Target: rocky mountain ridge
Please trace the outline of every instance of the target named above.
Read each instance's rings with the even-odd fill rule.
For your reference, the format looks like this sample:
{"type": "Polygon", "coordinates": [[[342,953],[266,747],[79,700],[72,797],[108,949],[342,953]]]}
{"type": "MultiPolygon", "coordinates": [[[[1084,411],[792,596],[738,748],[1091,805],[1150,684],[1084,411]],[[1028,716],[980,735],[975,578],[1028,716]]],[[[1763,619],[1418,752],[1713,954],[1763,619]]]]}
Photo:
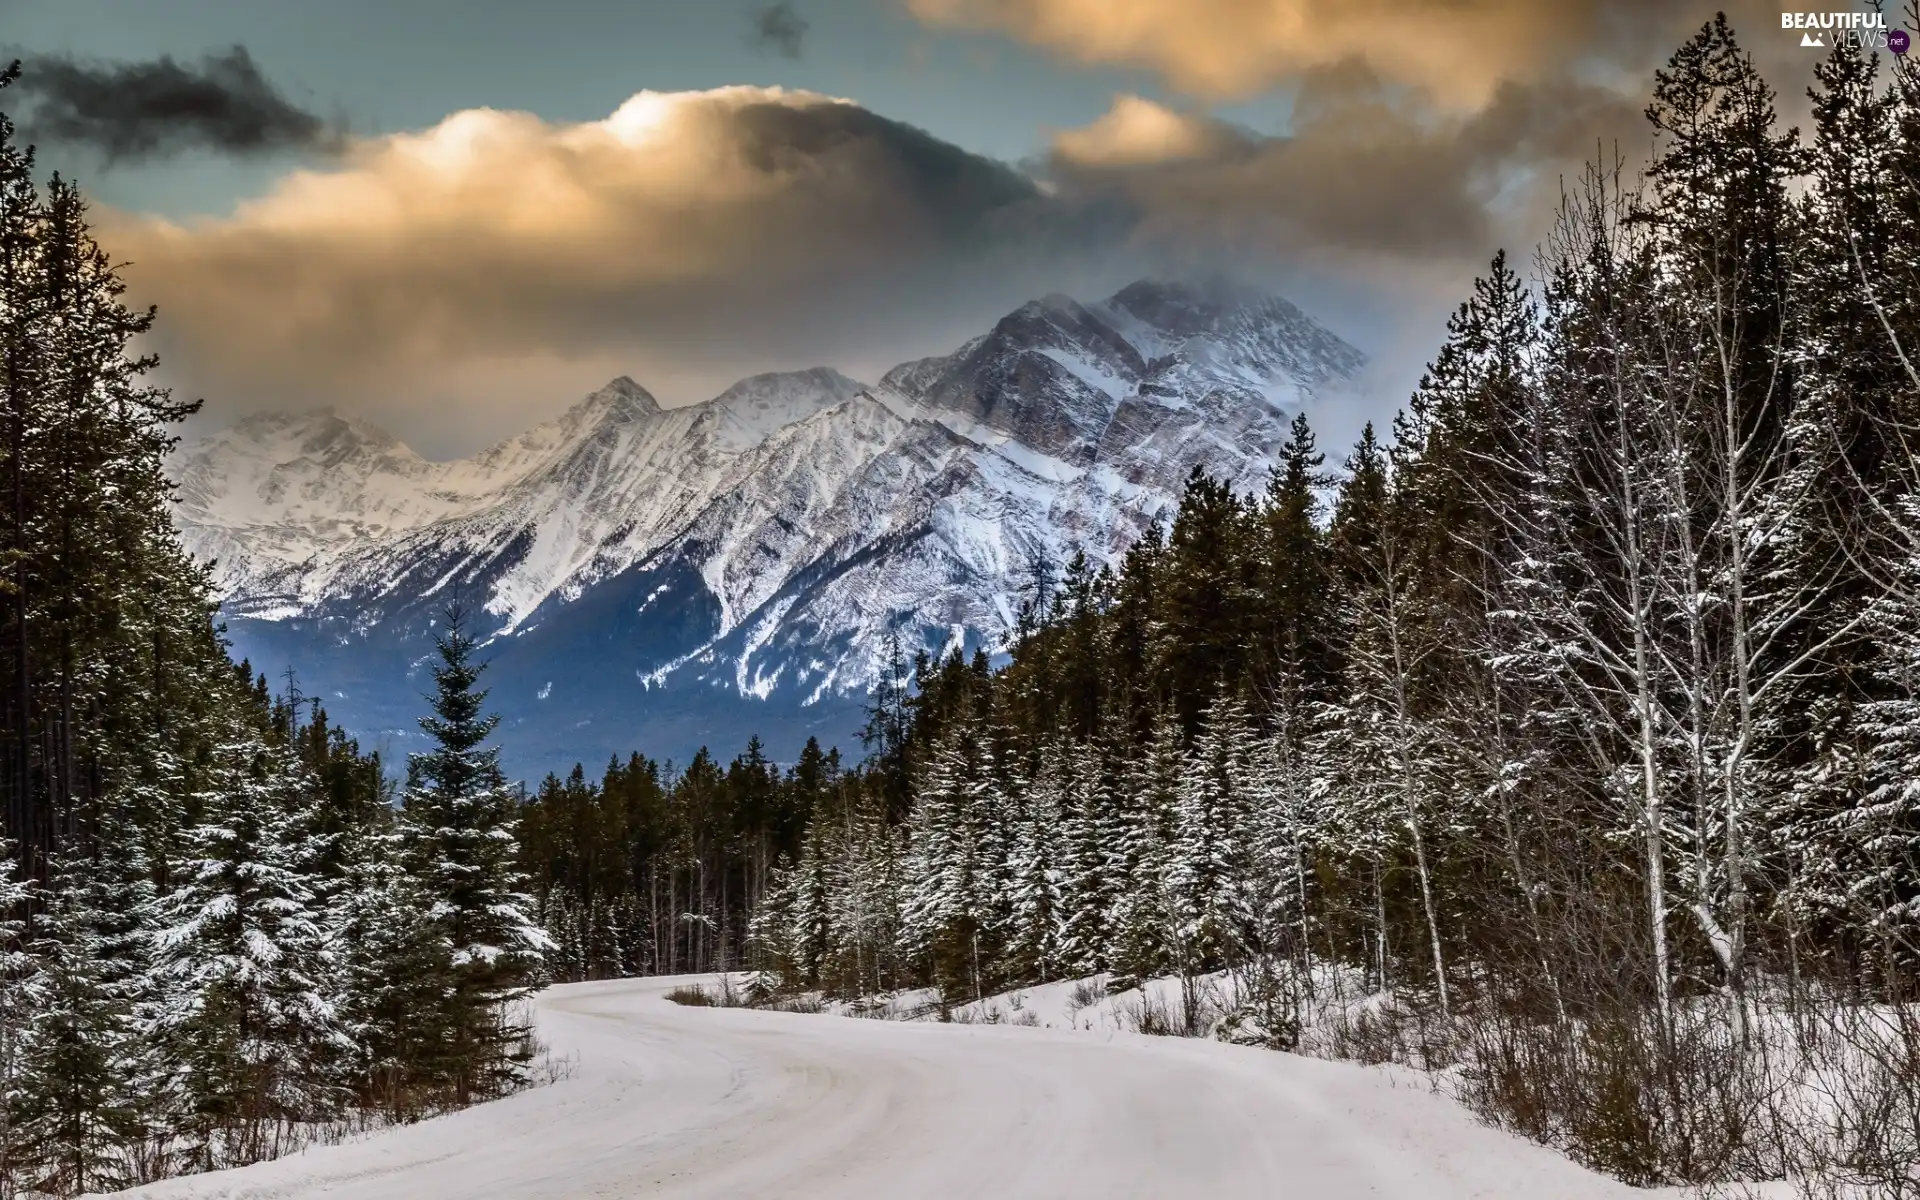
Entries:
{"type": "Polygon", "coordinates": [[[638,747],[683,758],[698,743],[731,744],[751,728],[789,724],[843,744],[895,637],[909,649],[1000,645],[1037,573],[1080,552],[1113,562],[1153,520],[1169,515],[1195,465],[1247,488],[1261,485],[1293,412],[1352,381],[1364,358],[1285,300],[1253,291],[1141,281],[1094,305],[1055,295],[1023,305],[950,355],[903,363],[869,387],[825,368],[749,377],[706,403],[665,410],[632,379],[616,379],[553,420],[462,461],[431,463],[379,428],[329,412],[255,417],[182,449],[175,459],[181,534],[191,552],[213,560],[235,649],[274,669],[292,661],[348,725],[406,740],[434,620],[453,597],[475,609],[493,643],[495,702],[548,767],[638,747]]]}

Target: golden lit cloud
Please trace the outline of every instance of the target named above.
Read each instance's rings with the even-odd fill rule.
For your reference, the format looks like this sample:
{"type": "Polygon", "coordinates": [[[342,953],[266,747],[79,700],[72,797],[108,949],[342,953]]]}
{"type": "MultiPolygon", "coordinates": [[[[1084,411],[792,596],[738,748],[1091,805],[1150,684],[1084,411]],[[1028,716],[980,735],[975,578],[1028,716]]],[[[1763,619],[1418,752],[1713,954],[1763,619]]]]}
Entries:
{"type": "Polygon", "coordinates": [[[1125,94],[1116,97],[1110,109],[1093,123],[1081,128],[1059,132],[1054,138],[1053,149],[1062,159],[1089,166],[1132,166],[1178,162],[1215,154],[1238,140],[1233,133],[1212,119],[1178,112],[1135,95],[1125,94]]]}
{"type": "Polygon", "coordinates": [[[173,375],[215,395],[217,405],[251,403],[254,393],[321,401],[380,391],[406,397],[417,382],[494,374],[517,379],[528,361],[620,363],[650,383],[689,375],[721,381],[750,367],[847,360],[851,343],[885,340],[890,313],[924,306],[927,296],[962,295],[998,270],[1043,269],[1045,248],[1077,237],[1027,175],[841,100],[778,90],[731,88],[708,92],[636,95],[603,121],[559,125],[525,113],[478,110],[456,113],[428,130],[359,142],[338,167],[298,171],[225,217],[180,223],[120,213],[103,213],[103,240],[125,261],[137,296],[162,305],[161,349],[173,375]]]}
{"type": "Polygon", "coordinates": [[[1483,103],[1502,79],[1533,78],[1597,36],[1596,5],[1543,3],[1538,0],[1196,0],[906,0],[913,14],[935,24],[1001,32],[1083,63],[1151,68],[1188,93],[1221,99],[1249,95],[1313,68],[1358,59],[1384,79],[1419,87],[1451,106],[1470,107],[1483,103]]]}

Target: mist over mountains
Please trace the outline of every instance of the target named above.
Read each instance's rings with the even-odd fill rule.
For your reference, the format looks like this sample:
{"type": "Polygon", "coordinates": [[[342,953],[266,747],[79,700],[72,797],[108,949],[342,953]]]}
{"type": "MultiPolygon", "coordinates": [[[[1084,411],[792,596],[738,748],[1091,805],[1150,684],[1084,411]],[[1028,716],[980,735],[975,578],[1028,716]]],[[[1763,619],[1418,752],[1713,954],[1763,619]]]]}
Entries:
{"type": "Polygon", "coordinates": [[[462,461],[430,462],[378,427],[329,412],[259,415],[180,449],[171,466],[181,492],[177,522],[190,552],[213,562],[234,651],[271,675],[293,665],[303,688],[367,741],[403,751],[415,742],[432,627],[449,600],[476,608],[489,638],[491,703],[503,714],[510,772],[529,777],[635,750],[683,762],[702,745],[733,748],[757,731],[776,757],[790,757],[809,734],[855,751],[863,701],[896,640],[907,651],[1001,646],[1034,582],[1082,551],[1096,563],[1114,562],[1155,519],[1169,515],[1195,466],[1246,489],[1261,486],[1294,413],[1353,381],[1365,358],[1284,299],[1239,287],[1140,281],[1095,304],[1054,295],[1025,304],[949,355],[906,362],[869,385],[824,368],[748,377],[706,403],[665,410],[634,380],[617,378],[557,418],[462,461]]]}

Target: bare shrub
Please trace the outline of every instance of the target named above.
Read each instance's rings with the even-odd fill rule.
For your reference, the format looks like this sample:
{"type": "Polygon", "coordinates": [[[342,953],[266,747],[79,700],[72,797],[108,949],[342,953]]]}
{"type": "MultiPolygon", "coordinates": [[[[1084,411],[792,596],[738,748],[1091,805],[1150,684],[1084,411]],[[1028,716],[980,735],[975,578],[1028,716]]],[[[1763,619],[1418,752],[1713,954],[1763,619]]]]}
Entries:
{"type": "Polygon", "coordinates": [[[1468,1063],[1460,1075],[1459,1097],[1486,1119],[1563,1150],[1577,1160],[1640,1187],[1668,1184],[1704,1185],[1779,1175],[1783,1163],[1768,1149],[1767,1114],[1782,1092],[1762,1030],[1749,1030],[1743,1041],[1719,998],[1703,998],[1677,1009],[1669,1026],[1650,1007],[1611,1009],[1564,1023],[1489,1013],[1467,1025],[1468,1063]]]}
{"type": "Polygon", "coordinates": [[[1202,1037],[1215,1032],[1232,1008],[1216,979],[1205,976],[1179,976],[1177,992],[1172,998],[1160,998],[1162,990],[1149,985],[1142,985],[1136,994],[1115,1005],[1116,1016],[1134,1031],[1157,1036],[1202,1037]]]}
{"type": "Polygon", "coordinates": [[[1816,1200],[1858,1200],[1865,1197],[1911,1200],[1920,1196],[1920,1012],[1907,1003],[1828,1002],[1797,1005],[1791,1023],[1782,1027],[1791,1036],[1790,1055],[1777,1055],[1785,1082],[1766,1111],[1765,1135],[1778,1154],[1783,1173],[1796,1179],[1803,1194],[1816,1200]]]}
{"type": "Polygon", "coordinates": [[[718,1006],[718,1000],[708,989],[695,985],[680,985],[665,993],[665,999],[676,1004],[693,1007],[709,1007],[718,1006]]]}
{"type": "Polygon", "coordinates": [[[1362,1008],[1330,1017],[1317,1031],[1319,1048],[1326,1057],[1375,1065],[1409,1060],[1405,1050],[1404,1021],[1398,1009],[1391,1006],[1377,1008],[1362,1008]]]}
{"type": "Polygon", "coordinates": [[[1076,1013],[1093,1006],[1105,1000],[1109,994],[1107,979],[1103,976],[1095,976],[1076,982],[1070,989],[1067,1000],[1069,1013],[1076,1013]]]}
{"type": "Polygon", "coordinates": [[[1303,1015],[1307,992],[1306,983],[1295,963],[1264,955],[1254,958],[1233,973],[1237,1001],[1221,1021],[1217,1033],[1223,1040],[1277,1050],[1294,1050],[1299,1046],[1304,1020],[1303,1015]]]}

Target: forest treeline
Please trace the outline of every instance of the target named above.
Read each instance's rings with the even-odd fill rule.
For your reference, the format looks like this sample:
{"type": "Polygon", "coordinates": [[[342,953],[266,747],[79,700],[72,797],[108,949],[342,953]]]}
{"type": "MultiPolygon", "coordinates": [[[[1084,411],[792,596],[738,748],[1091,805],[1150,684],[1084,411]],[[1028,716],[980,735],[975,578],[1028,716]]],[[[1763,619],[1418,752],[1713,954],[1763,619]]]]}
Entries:
{"type": "Polygon", "coordinates": [[[863,786],[861,774],[844,768],[837,751],[824,752],[811,738],[795,764],[783,771],[770,761],[757,739],[724,769],[703,749],[681,770],[638,755],[610,762],[597,784],[577,765],[565,780],[551,774],[529,798],[519,821],[521,861],[552,944],[547,968],[558,981],[738,969],[748,963],[748,919],[759,909],[777,865],[797,859],[806,822],[830,795],[863,786]]]}
{"type": "Polygon", "coordinates": [[[1920,1175],[1920,860],[1920,71],[1841,43],[1819,63],[1809,134],[1780,127],[1773,94],[1722,17],[1707,24],[1657,73],[1648,115],[1656,149],[1645,165],[1602,160],[1568,183],[1553,233],[1526,267],[1499,255],[1475,286],[1389,439],[1369,431],[1332,472],[1300,419],[1264,494],[1243,496],[1196,472],[1175,515],[1110,570],[1071,562],[1032,608],[1004,668],[958,657],[894,671],[877,692],[862,769],[775,780],[754,756],[665,788],[644,761],[610,770],[604,790],[550,780],[526,818],[529,828],[648,830],[641,836],[576,836],[528,861],[556,940],[575,939],[582,971],[747,965],[772,989],[854,996],[931,984],[949,1004],[1036,982],[1108,972],[1114,989],[1154,975],[1216,981],[1228,1027],[1281,1047],[1332,1021],[1347,1052],[1458,1066],[1463,1094],[1485,1114],[1638,1184],[1801,1175],[1874,1195],[1911,1195],[1920,1175]],[[724,930],[695,954],[663,922],[709,918],[724,930]]]}
{"type": "MultiPolygon", "coordinates": [[[[333,1130],[419,1116],[504,1093],[527,1080],[533,1048],[515,1001],[540,978],[545,937],[529,917],[512,850],[517,801],[497,767],[471,642],[452,612],[427,729],[435,749],[411,759],[404,791],[287,676],[283,689],[228,657],[205,570],[182,551],[170,523],[171,486],[162,470],[176,423],[195,409],[143,381],[154,362],[131,349],[154,315],[127,307],[113,263],[91,237],[80,191],[63,179],[37,184],[32,156],[0,117],[0,799],[0,1196],[68,1196],[269,1157],[333,1130]]],[[[20,68],[0,71],[0,99],[20,68]]]]}

